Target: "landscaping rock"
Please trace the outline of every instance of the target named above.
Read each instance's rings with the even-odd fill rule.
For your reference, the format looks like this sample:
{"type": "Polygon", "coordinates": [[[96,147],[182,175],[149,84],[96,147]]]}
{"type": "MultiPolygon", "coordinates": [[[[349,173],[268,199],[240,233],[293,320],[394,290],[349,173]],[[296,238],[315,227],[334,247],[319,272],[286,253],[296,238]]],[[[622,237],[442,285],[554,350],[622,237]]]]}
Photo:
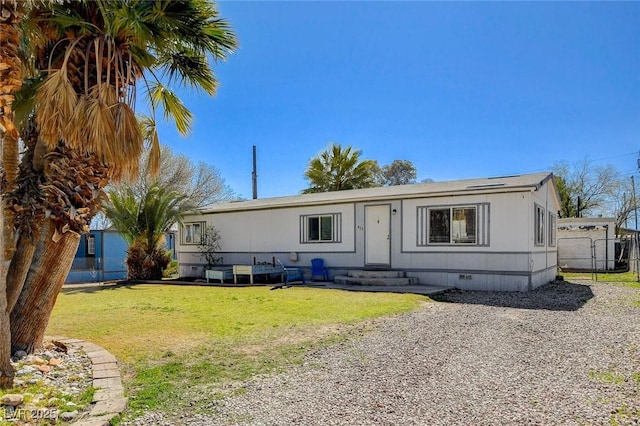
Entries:
{"type": "Polygon", "coordinates": [[[61,413],[60,418],[64,421],[71,421],[75,419],[78,415],[79,414],[77,410],[76,410],[69,412],[65,412],[61,413]]]}
{"type": "Polygon", "coordinates": [[[29,365],[25,365],[17,370],[16,373],[17,376],[25,376],[33,373],[39,370],[36,369],[38,368],[29,365]]]}
{"type": "Polygon", "coordinates": [[[27,357],[27,353],[25,351],[19,350],[15,352],[14,356],[17,360],[21,360],[27,357]]]}
{"type": "Polygon", "coordinates": [[[24,396],[20,394],[6,394],[0,398],[0,404],[6,406],[10,406],[14,407],[18,406],[23,403],[24,399],[24,396]]]}
{"type": "Polygon", "coordinates": [[[47,361],[41,357],[37,356],[32,356],[34,357],[29,358],[29,362],[30,362],[34,365],[38,365],[47,364],[47,361]]]}
{"type": "Polygon", "coordinates": [[[58,358],[51,358],[50,360],[49,358],[48,365],[51,366],[58,366],[62,364],[62,360],[58,358]]]}
{"type": "Polygon", "coordinates": [[[43,365],[38,365],[37,369],[43,373],[47,373],[51,372],[51,367],[50,367],[46,365],[42,364],[43,365]]]}

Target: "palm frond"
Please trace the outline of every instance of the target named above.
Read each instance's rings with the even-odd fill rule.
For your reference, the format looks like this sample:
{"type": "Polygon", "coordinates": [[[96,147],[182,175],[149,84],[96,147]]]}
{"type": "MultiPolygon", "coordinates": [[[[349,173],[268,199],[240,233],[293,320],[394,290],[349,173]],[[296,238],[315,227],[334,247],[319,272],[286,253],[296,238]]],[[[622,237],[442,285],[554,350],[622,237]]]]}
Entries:
{"type": "Polygon", "coordinates": [[[65,130],[77,106],[78,101],[78,97],[65,72],[58,70],[54,70],[49,75],[37,91],[36,102],[39,107],[38,113],[36,116],[36,121],[42,140],[51,148],[57,145],[58,141],[65,138],[65,130]]]}
{"type": "Polygon", "coordinates": [[[192,123],[193,117],[192,113],[188,110],[176,94],[170,90],[163,84],[159,82],[155,82],[149,86],[149,93],[151,101],[156,105],[161,105],[164,112],[164,117],[166,120],[173,119],[179,132],[186,135],[189,131],[192,123]]]}
{"type": "MultiPolygon", "coordinates": [[[[123,102],[118,102],[113,108],[115,121],[114,122],[116,132],[114,142],[116,146],[116,151],[120,153],[123,165],[122,176],[127,179],[132,179],[138,175],[139,159],[143,150],[143,136],[134,111],[129,105],[123,102]]],[[[117,181],[119,176],[114,177],[117,181]]]]}

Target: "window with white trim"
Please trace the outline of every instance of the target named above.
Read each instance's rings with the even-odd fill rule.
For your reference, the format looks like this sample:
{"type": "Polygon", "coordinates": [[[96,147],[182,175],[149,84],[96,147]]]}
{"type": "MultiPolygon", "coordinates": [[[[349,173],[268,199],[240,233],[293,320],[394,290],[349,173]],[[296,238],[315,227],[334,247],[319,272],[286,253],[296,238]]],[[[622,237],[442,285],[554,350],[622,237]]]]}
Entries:
{"type": "Polygon", "coordinates": [[[184,223],[182,227],[182,244],[200,244],[202,240],[202,236],[204,231],[205,226],[204,222],[194,222],[190,223],[184,223]]]}
{"type": "Polygon", "coordinates": [[[309,215],[304,215],[300,216],[300,223],[301,243],[332,243],[341,242],[341,213],[331,213],[333,214],[309,215]]]}
{"type": "Polygon", "coordinates": [[[545,246],[545,210],[543,207],[536,204],[535,207],[535,219],[534,223],[535,239],[535,246],[545,246]]]}
{"type": "Polygon", "coordinates": [[[428,209],[428,244],[477,244],[477,206],[461,206],[459,207],[441,207],[428,209]]]}
{"type": "Polygon", "coordinates": [[[86,250],[87,256],[95,256],[95,236],[93,235],[87,235],[86,240],[87,249],[86,250]]]}
{"type": "Polygon", "coordinates": [[[556,215],[550,212],[549,213],[549,240],[548,245],[554,247],[556,246],[556,240],[557,226],[556,215]]]}

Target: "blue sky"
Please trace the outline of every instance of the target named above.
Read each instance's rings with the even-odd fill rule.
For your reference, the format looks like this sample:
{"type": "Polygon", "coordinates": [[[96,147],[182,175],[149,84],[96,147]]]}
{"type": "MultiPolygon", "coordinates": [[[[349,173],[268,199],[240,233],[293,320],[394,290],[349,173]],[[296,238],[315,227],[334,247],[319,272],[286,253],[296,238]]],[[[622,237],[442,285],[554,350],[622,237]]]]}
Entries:
{"type": "Polygon", "coordinates": [[[368,1],[336,2],[276,2],[222,1],[217,6],[236,31],[241,48],[225,62],[214,65],[220,85],[216,98],[180,91],[181,96],[196,118],[190,136],[180,137],[169,125],[161,127],[161,141],[196,161],[216,165],[231,188],[242,197],[251,198],[252,144],[258,147],[259,198],[296,194],[308,186],[303,174],[309,160],[333,142],[362,149],[362,158],[377,160],[382,166],[396,159],[410,160],[417,167],[419,179],[450,180],[549,170],[558,160],[576,164],[586,158],[599,165],[611,164],[626,175],[637,174],[636,161],[640,147],[640,2],[386,2],[368,1]]]}

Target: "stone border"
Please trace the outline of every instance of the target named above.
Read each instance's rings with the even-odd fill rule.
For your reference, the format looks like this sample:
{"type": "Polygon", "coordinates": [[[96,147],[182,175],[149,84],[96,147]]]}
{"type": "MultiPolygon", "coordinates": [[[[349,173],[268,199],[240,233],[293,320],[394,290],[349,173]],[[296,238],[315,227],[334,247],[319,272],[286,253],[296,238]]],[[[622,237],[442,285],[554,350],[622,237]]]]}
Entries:
{"type": "Polygon", "coordinates": [[[125,410],[128,400],[124,395],[124,389],[117,363],[117,359],[105,349],[93,343],[84,341],[79,339],[63,338],[56,338],[55,340],[72,347],[83,351],[90,358],[92,365],[93,386],[96,390],[92,402],[94,405],[91,410],[88,417],[84,417],[71,424],[79,426],[108,426],[113,418],[120,414],[125,410]]]}

